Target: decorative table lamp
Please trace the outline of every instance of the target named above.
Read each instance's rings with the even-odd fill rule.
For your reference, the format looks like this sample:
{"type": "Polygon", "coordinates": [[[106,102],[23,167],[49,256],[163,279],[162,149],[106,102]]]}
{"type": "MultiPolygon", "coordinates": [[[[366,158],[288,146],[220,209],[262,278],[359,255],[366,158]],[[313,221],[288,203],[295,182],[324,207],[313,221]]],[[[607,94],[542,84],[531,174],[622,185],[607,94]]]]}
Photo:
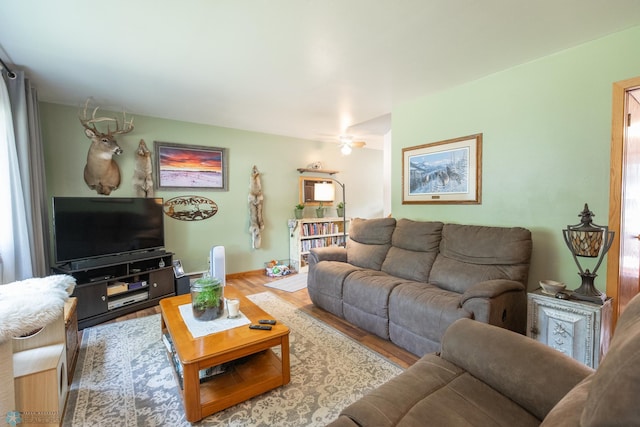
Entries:
{"type": "Polygon", "coordinates": [[[575,262],[579,269],[579,274],[583,280],[580,287],[573,291],[572,296],[577,299],[602,304],[606,298],[606,295],[602,293],[595,287],[594,282],[597,271],[605,255],[609,249],[614,239],[614,232],[609,230],[607,226],[601,226],[597,225],[592,222],[592,217],[595,216],[589,209],[585,202],[584,210],[579,215],[581,218],[581,223],[574,225],[569,225],[563,231],[564,240],[572,254],[575,262]],[[588,269],[584,270],[581,265],[577,257],[595,258],[599,258],[592,272],[588,269]]]}
{"type": "MultiPolygon", "coordinates": [[[[328,182],[323,182],[314,184],[314,200],[319,201],[322,207],[322,202],[327,201],[333,201],[335,197],[335,186],[328,182]]],[[[341,186],[342,192],[342,201],[343,207],[342,211],[343,225],[343,241],[341,246],[346,246],[346,216],[345,193],[345,185],[337,180],[333,178],[327,178],[341,186]]]]}

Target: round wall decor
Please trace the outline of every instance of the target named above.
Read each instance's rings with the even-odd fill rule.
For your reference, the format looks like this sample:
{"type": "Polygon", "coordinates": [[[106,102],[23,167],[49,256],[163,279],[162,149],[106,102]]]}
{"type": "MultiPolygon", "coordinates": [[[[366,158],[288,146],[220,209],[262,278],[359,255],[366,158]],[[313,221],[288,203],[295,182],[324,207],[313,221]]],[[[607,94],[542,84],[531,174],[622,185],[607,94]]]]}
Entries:
{"type": "Polygon", "coordinates": [[[181,196],[170,199],[164,202],[163,210],[166,215],[177,220],[188,221],[197,221],[209,218],[215,215],[218,210],[218,206],[213,200],[200,196],[189,195],[187,196],[181,196]]]}

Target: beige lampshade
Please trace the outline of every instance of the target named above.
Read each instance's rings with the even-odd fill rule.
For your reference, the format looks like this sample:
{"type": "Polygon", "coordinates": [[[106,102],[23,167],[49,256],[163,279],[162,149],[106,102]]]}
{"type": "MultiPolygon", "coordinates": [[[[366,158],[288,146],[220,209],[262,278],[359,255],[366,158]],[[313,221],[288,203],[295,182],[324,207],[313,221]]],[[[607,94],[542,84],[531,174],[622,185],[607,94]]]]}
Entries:
{"type": "Polygon", "coordinates": [[[329,202],[334,200],[335,196],[335,188],[333,183],[325,182],[320,183],[314,183],[314,200],[321,202],[329,202]]]}

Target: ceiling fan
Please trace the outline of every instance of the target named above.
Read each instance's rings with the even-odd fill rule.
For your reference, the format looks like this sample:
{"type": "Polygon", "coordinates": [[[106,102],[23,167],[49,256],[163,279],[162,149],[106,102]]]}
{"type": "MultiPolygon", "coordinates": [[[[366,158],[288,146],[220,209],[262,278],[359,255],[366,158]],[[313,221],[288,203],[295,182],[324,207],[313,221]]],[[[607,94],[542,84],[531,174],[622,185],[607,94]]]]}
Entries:
{"type": "Polygon", "coordinates": [[[362,148],[366,145],[366,141],[354,141],[354,137],[347,135],[343,135],[339,137],[339,144],[341,151],[342,155],[349,155],[352,151],[353,148],[362,148]]]}

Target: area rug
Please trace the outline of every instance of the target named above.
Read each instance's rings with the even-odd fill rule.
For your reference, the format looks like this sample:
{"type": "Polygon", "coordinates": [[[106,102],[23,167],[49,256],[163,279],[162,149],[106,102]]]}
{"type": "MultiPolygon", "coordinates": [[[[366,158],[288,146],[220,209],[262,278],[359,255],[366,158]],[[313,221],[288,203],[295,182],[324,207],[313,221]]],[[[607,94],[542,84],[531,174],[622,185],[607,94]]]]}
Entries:
{"type": "MultiPolygon", "coordinates": [[[[327,325],[302,312],[270,292],[247,296],[264,310],[290,327],[291,382],[287,385],[207,417],[195,425],[210,426],[323,426],[337,418],[341,409],[358,399],[367,392],[399,374],[403,370],[391,362],[327,325]]],[[[94,327],[85,329],[75,374],[70,390],[63,426],[191,426],[185,419],[183,406],[160,333],[160,316],[152,316],[94,327]]]]}
{"type": "Polygon", "coordinates": [[[284,291],[290,292],[294,292],[303,289],[307,287],[307,272],[303,273],[299,273],[271,282],[267,283],[264,286],[284,291]]]}

